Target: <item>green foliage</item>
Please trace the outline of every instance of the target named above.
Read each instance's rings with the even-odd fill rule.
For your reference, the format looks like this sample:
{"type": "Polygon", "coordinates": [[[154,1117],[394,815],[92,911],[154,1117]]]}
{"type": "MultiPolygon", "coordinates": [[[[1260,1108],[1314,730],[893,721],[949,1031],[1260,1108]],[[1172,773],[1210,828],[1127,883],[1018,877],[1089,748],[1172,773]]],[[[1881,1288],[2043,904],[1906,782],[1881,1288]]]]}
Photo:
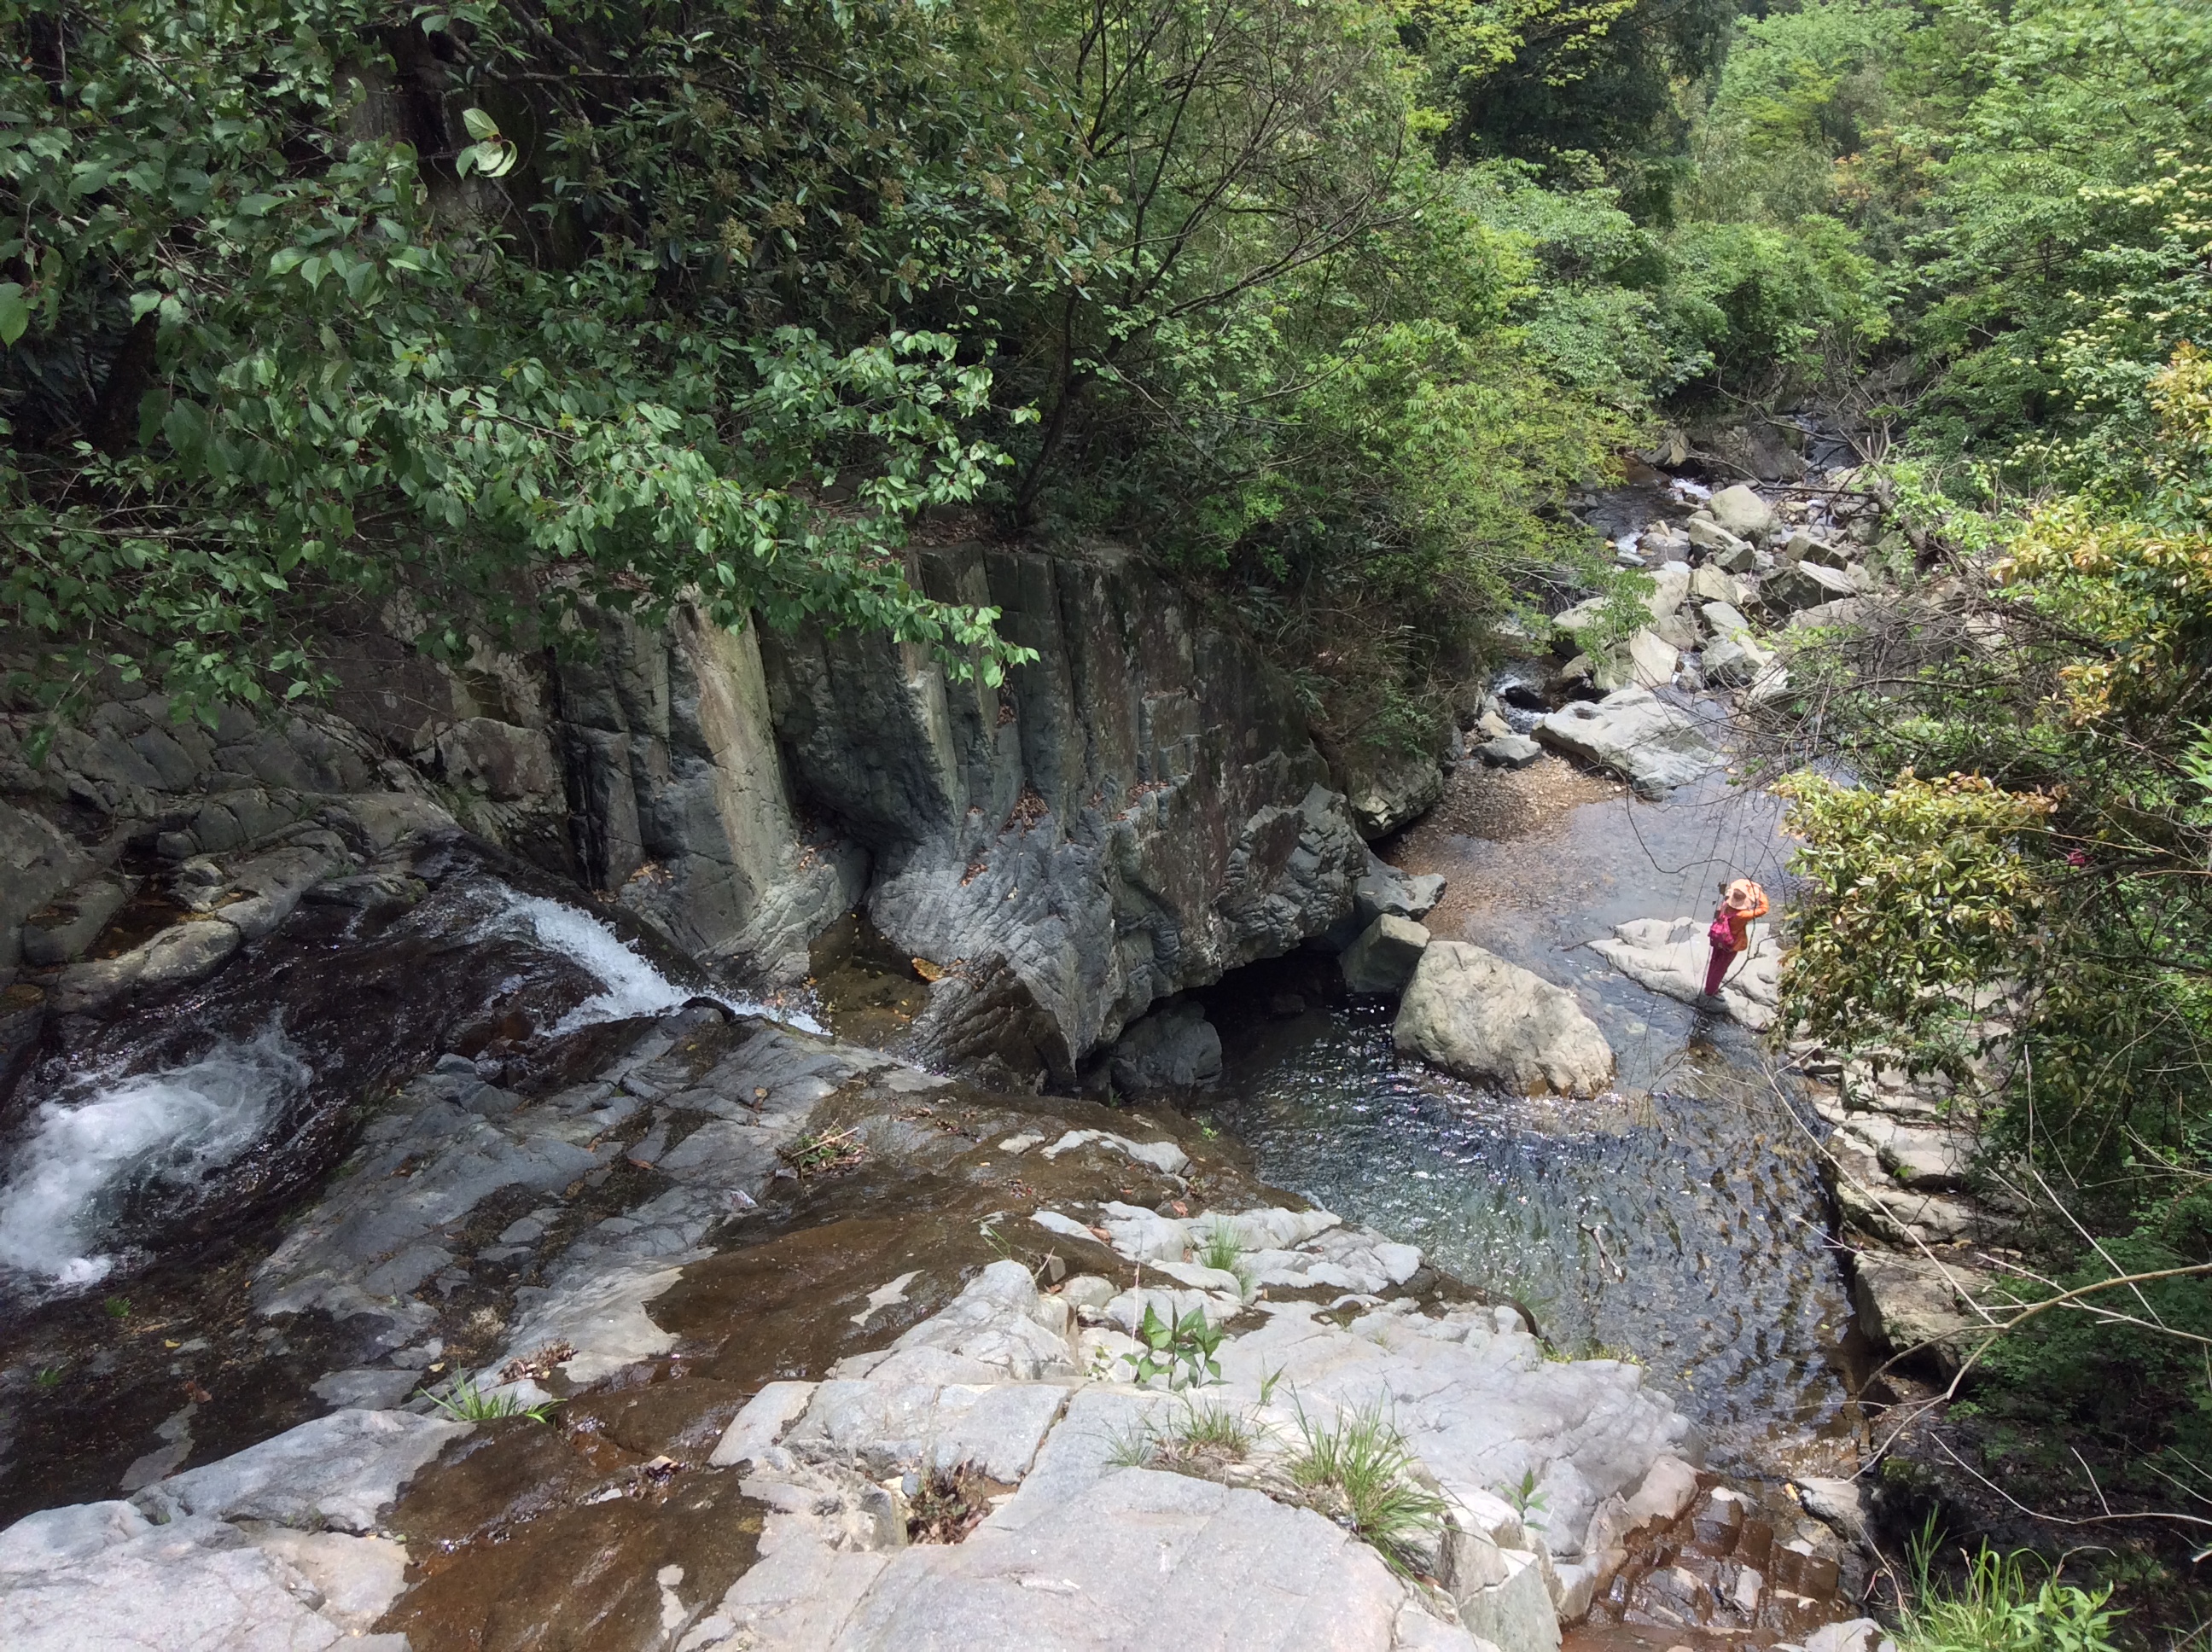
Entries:
{"type": "Polygon", "coordinates": [[[482,1388],[472,1378],[459,1378],[441,1391],[426,1394],[434,1406],[453,1420],[478,1424],[518,1417],[541,1423],[550,1423],[552,1412],[562,1402],[556,1399],[530,1405],[510,1388],[482,1388]]]}
{"type": "Polygon", "coordinates": [[[1413,1478],[1419,1466],[1401,1433],[1374,1406],[1354,1412],[1339,1412],[1333,1426],[1320,1424],[1299,1411],[1303,1447],[1288,1465],[1289,1475],[1319,1509],[1371,1545],[1393,1570],[1410,1576],[1419,1569],[1419,1548],[1441,1531],[1446,1509],[1443,1499],[1413,1478]]]}
{"type": "Polygon", "coordinates": [[[2041,896],[2038,866],[2021,845],[2022,835],[2041,829],[2053,805],[2044,797],[2008,793],[1982,777],[1959,775],[1923,781],[1907,769],[1886,790],[1850,787],[1808,772],[1789,777],[1774,788],[1790,802],[1786,825],[1802,842],[1792,866],[1802,883],[1798,905],[1800,936],[1784,975],[1788,1008],[1817,1036],[1850,1042],[1872,1030],[1905,1040],[1913,1063],[1965,1078],[1976,1052],[1970,1033],[1982,1020],[1975,991],[2023,962],[2022,948],[2032,941],[2041,896]]]}
{"type": "Polygon", "coordinates": [[[1963,1583],[1954,1588],[1935,1576],[1936,1543],[1932,1526],[1917,1535],[1910,1555],[1916,1588],[1895,1637],[1900,1652],[2115,1652],[2112,1631],[2117,1613],[2105,1608],[2111,1590],[2093,1593],[2059,1582],[2053,1573],[2030,1587],[2022,1555],[2001,1555],[1986,1546],[1967,1558],[1963,1583]]]}
{"type": "Polygon", "coordinates": [[[1209,1322],[1200,1309],[1194,1308],[1169,1320],[1163,1319],[1150,1299],[1136,1333],[1145,1348],[1143,1352],[1121,1357],[1132,1369],[1133,1381],[1141,1386],[1164,1376],[1170,1389],[1184,1385],[1197,1386],[1220,1380],[1220,1368],[1215,1354],[1224,1333],[1209,1322]]]}

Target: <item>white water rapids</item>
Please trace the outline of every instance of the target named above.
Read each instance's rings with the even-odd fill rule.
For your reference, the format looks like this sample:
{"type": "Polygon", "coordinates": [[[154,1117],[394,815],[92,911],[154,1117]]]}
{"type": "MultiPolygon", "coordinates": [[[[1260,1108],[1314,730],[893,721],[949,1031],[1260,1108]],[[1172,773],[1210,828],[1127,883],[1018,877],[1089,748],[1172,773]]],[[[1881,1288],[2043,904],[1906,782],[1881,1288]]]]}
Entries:
{"type": "MultiPolygon", "coordinates": [[[[40,1292],[85,1289],[108,1277],[121,1260],[106,1243],[119,1217],[135,1196],[170,1193],[185,1200],[264,1140],[313,1078],[312,1070],[274,1026],[250,1040],[226,1039],[189,1064],[125,1078],[40,1102],[13,1145],[0,1193],[0,1276],[40,1292]]],[[[599,1023],[673,1010],[692,997],[594,915],[556,900],[508,890],[500,908],[477,929],[477,938],[522,938],[580,966],[600,987],[549,1029],[556,1035],[599,1023]]],[[[766,1016],[811,1033],[822,1030],[811,1017],[745,1000],[719,998],[732,1012],[766,1016]]]]}
{"type": "Polygon", "coordinates": [[[194,1062],[168,1071],[137,1075],[100,1088],[82,1100],[50,1099],[37,1108],[0,1195],[0,1267],[52,1287],[82,1289],[112,1272],[118,1259],[100,1248],[130,1194],[158,1187],[188,1193],[253,1147],[308,1081],[310,1070],[280,1033],[272,1029],[247,1042],[226,1041],[194,1062]]]}

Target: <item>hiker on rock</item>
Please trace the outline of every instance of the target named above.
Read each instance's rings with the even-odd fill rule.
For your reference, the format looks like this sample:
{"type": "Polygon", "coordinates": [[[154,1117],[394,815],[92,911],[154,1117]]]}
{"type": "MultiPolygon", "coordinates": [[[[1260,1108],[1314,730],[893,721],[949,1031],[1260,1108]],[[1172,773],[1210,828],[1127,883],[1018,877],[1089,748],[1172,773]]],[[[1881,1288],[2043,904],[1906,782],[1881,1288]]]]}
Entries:
{"type": "Polygon", "coordinates": [[[1739,878],[1723,885],[1721,901],[1708,932],[1711,952],[1703,996],[1710,1005],[1717,1005],[1723,980],[1733,962],[1750,947],[1750,925],[1769,911],[1768,897],[1759,884],[1747,878],[1739,878]]]}

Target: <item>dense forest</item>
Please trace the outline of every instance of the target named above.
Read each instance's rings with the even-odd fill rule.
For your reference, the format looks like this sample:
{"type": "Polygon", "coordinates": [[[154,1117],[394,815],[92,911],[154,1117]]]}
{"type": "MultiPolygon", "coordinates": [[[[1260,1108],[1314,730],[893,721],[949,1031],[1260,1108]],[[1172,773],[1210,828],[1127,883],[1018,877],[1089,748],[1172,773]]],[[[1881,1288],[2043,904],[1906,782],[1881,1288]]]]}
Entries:
{"type": "Polygon", "coordinates": [[[1832,1042],[1898,1049],[1919,1070],[1979,1075],[1990,1003],[2010,1017],[1988,1166],[2038,1218],[2010,1310],[1953,1406],[1954,1444],[2031,1520],[2016,1527],[2090,1592],[2039,1591],[2039,1565],[1984,1578],[2012,1628],[1923,1625],[1922,1645],[2073,1645],[2182,1634],[2208,1615],[2191,1561],[2212,1528],[2212,10],[2170,0],[5,0],[0,88],[0,603],[19,695],[66,718],[104,671],[156,678],[181,717],[321,693],[320,636],[362,606],[399,605],[428,653],[589,647],[592,610],[882,628],[992,682],[1019,655],[980,609],[909,581],[915,532],[1123,540],[1174,570],[1295,676],[1323,738],[1344,749],[1422,745],[1500,623],[1594,588],[1637,592],[1565,504],[1689,422],[1814,409],[1852,433],[1905,535],[1882,550],[1914,603],[1830,652],[1754,733],[1790,791],[1808,884],[1788,988],[1796,1014],[1832,1042]]]}

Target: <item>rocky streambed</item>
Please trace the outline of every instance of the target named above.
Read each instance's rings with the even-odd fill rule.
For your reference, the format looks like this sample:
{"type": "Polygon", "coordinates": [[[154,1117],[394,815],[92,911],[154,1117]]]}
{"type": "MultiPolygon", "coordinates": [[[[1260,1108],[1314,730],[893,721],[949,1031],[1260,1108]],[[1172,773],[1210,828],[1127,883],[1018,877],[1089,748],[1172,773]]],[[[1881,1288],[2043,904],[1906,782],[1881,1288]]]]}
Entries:
{"type": "MultiPolygon", "coordinates": [[[[988,705],[845,641],[624,640],[590,673],[546,684],[521,666],[409,687],[404,738],[371,714],[179,741],[143,701],[117,702],[48,770],[0,767],[25,880],[9,886],[9,1160],[0,1190],[0,1636],[11,1646],[719,1647],[1273,1645],[1870,1647],[1855,1321],[1834,1217],[1924,1242],[1960,1208],[1915,1098],[1808,1048],[1769,1059],[1775,951],[1755,951],[1715,1017],[1690,1004],[1714,880],[1748,872],[1783,892],[1773,805],[1728,773],[1741,718],[1787,690],[1794,570],[1838,564],[1867,601],[1881,585],[1841,549],[1874,538],[1802,495],[1756,523],[1657,483],[1591,504],[1626,516],[1620,555],[1658,562],[1649,629],[1596,647],[1571,609],[1474,705],[1463,751],[1413,783],[1334,791],[1282,686],[1127,565],[955,550],[938,572],[999,591],[1046,658],[988,705]],[[1835,1177],[1840,1128],[1889,1178],[1862,1201],[1835,1177]]],[[[1903,1333],[1873,1290],[1859,1264],[1860,1322],[1903,1333]]]]}

